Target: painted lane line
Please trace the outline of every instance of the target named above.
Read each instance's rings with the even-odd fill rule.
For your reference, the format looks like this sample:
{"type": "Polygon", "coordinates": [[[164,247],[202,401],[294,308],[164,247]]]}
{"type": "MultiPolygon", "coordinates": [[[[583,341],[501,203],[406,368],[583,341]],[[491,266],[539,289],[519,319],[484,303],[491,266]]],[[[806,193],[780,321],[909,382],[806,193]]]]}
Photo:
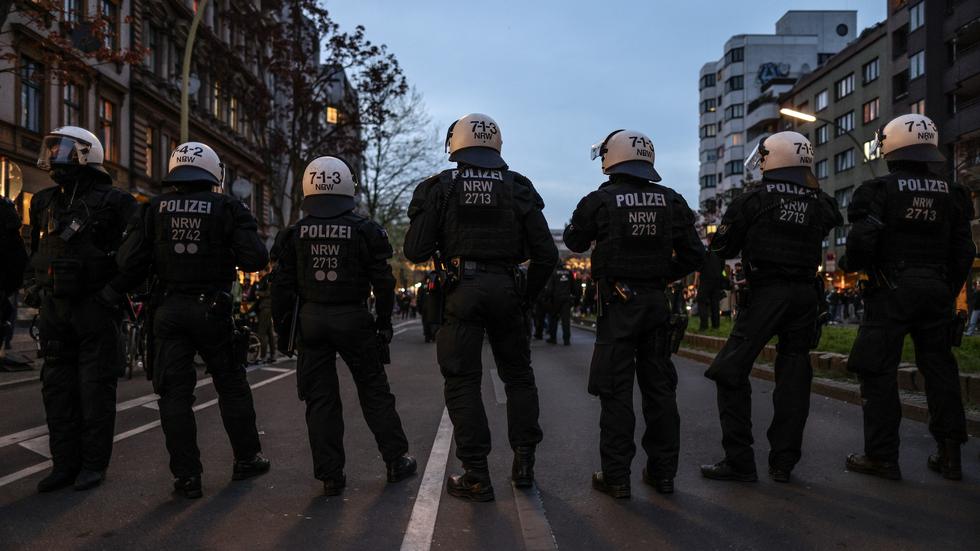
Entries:
{"type": "Polygon", "coordinates": [[[19,443],[23,441],[35,438],[39,436],[47,434],[48,430],[47,425],[34,427],[23,431],[0,437],[0,448],[19,443]]]}
{"type": "MultiPolygon", "coordinates": [[[[23,478],[44,470],[52,466],[52,461],[45,461],[0,478],[0,488],[23,478]]],[[[139,434],[146,432],[160,426],[161,422],[157,420],[115,435],[112,442],[118,442],[139,434]]],[[[272,383],[294,374],[296,370],[294,370],[274,376],[249,386],[253,390],[272,383]]],[[[212,406],[218,403],[218,399],[213,399],[197,405],[192,408],[195,412],[212,406]]],[[[40,453],[38,450],[31,450],[40,453]]],[[[47,439],[46,434],[43,438],[47,439]]]]}
{"type": "Polygon", "coordinates": [[[47,459],[51,459],[52,456],[50,452],[49,435],[45,434],[36,438],[22,442],[18,445],[21,447],[36,453],[47,459]]]}
{"type": "Polygon", "coordinates": [[[536,484],[531,489],[514,488],[514,496],[521,528],[526,551],[553,551],[558,549],[557,543],[550,524],[546,516],[541,496],[536,484]]]}
{"type": "Polygon", "coordinates": [[[433,535],[443,489],[453,430],[453,426],[449,417],[448,410],[444,408],[441,420],[433,444],[423,477],[401,547],[401,551],[430,551],[433,535]]]}
{"type": "Polygon", "coordinates": [[[393,329],[398,329],[398,328],[410,325],[420,324],[422,323],[418,320],[412,320],[414,321],[409,321],[400,323],[393,326],[393,329]]]}
{"type": "Polygon", "coordinates": [[[289,368],[273,367],[265,366],[260,368],[261,370],[265,371],[281,373],[285,373],[293,370],[289,368]]]}

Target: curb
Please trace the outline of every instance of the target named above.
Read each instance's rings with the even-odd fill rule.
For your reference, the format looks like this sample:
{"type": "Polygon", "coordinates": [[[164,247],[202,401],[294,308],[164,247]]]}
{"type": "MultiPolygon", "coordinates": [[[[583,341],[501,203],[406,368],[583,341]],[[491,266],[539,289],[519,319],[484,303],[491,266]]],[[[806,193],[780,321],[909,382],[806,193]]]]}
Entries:
{"type": "MultiPolygon", "coordinates": [[[[862,401],[858,384],[822,378],[814,376],[811,386],[811,393],[860,406],[862,401]]],[[[900,393],[903,418],[909,419],[925,423],[930,419],[925,395],[904,391],[900,393]]],[[[710,365],[716,354],[682,347],[675,355],[691,360],[710,365]]],[[[772,382],[775,377],[773,367],[757,363],[753,367],[751,376],[772,382]]],[[[966,418],[968,435],[980,438],[980,415],[967,413],[966,418]]],[[[594,332],[596,328],[575,323],[576,328],[594,332]]]]}

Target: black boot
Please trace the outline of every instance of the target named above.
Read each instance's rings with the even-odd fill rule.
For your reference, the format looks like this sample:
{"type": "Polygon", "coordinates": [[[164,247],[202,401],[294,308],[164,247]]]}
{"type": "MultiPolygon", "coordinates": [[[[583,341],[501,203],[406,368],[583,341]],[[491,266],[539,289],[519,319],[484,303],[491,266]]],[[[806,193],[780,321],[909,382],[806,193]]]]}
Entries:
{"type": "Polygon", "coordinates": [[[730,463],[726,460],[724,460],[712,465],[701,465],[700,470],[704,477],[715,480],[728,481],[754,482],[758,480],[757,472],[754,469],[750,471],[741,471],[737,469],[730,463]]]}
{"type": "Polygon", "coordinates": [[[512,480],[516,488],[529,488],[533,486],[534,480],[534,473],[533,469],[535,461],[535,448],[531,446],[519,446],[514,449],[514,455],[512,467],[512,480]]]}
{"type": "Polygon", "coordinates": [[[334,477],[323,480],[324,496],[333,496],[340,495],[346,486],[346,477],[344,473],[341,472],[339,476],[334,477]]]}
{"type": "Polygon", "coordinates": [[[621,499],[627,499],[631,497],[631,490],[629,480],[621,481],[607,481],[602,471],[593,472],[592,479],[592,484],[593,488],[614,498],[621,499]]]}
{"type": "Polygon", "coordinates": [[[791,470],[778,467],[774,466],[770,466],[769,470],[769,474],[772,480],[776,482],[783,483],[789,483],[791,478],[791,470]]]}
{"type": "Polygon", "coordinates": [[[463,463],[464,473],[460,475],[455,475],[450,477],[447,484],[448,493],[452,496],[478,502],[494,501],[494,493],[491,483],[488,467],[486,460],[463,463]]]}
{"type": "Polygon", "coordinates": [[[78,475],[77,471],[55,470],[37,484],[37,492],[42,493],[51,492],[73,485],[78,475]]]}
{"type": "Polygon", "coordinates": [[[861,454],[852,454],[847,457],[845,465],[846,469],[854,472],[876,476],[891,480],[901,480],[902,476],[898,463],[878,460],[861,454]]]}
{"type": "Polygon", "coordinates": [[[83,468],[79,473],[74,482],[74,490],[79,491],[88,490],[100,485],[105,480],[105,471],[96,471],[83,468]]]}
{"type": "Polygon", "coordinates": [[[176,478],[173,485],[175,492],[189,499],[195,499],[203,497],[201,475],[194,475],[196,476],[184,477],[180,477],[176,478]]]}
{"type": "Polygon", "coordinates": [[[243,480],[263,474],[269,471],[271,464],[269,460],[263,457],[261,453],[257,453],[251,458],[243,460],[235,460],[233,468],[233,475],[232,480],[243,480]]]}
{"type": "Polygon", "coordinates": [[[927,464],[929,469],[942,474],[943,477],[950,480],[962,480],[961,455],[961,443],[954,440],[946,440],[942,442],[937,442],[937,454],[929,456],[927,464]]]}
{"type": "Polygon", "coordinates": [[[408,455],[404,455],[393,461],[386,464],[387,480],[390,483],[395,483],[405,479],[417,472],[417,463],[415,459],[408,455]]]}
{"type": "Polygon", "coordinates": [[[656,478],[651,475],[648,468],[644,468],[643,473],[643,481],[647,484],[655,488],[656,491],[661,494],[670,494],[674,493],[674,479],[668,477],[656,478]]]}

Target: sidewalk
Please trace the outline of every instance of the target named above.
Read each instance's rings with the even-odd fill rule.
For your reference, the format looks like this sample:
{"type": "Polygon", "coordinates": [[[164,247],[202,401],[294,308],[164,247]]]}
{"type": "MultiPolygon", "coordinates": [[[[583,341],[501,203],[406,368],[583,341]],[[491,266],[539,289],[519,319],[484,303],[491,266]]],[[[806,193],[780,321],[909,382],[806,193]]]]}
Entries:
{"type": "Polygon", "coordinates": [[[35,342],[30,336],[29,332],[30,326],[36,311],[30,308],[20,307],[18,311],[18,317],[11,343],[11,349],[5,352],[8,358],[16,358],[20,360],[28,360],[30,369],[21,371],[10,371],[0,370],[0,389],[26,384],[30,384],[39,380],[41,361],[37,356],[37,350],[35,342]]]}

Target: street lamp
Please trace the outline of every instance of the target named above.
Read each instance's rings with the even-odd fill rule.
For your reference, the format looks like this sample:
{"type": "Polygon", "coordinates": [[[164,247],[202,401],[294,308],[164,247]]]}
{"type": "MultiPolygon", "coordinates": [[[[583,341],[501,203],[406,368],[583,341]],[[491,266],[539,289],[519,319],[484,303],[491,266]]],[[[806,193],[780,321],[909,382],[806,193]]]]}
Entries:
{"type": "Polygon", "coordinates": [[[787,108],[780,108],[779,113],[787,117],[810,123],[818,121],[828,124],[833,125],[837,131],[847,135],[861,153],[869,167],[872,177],[876,179],[876,176],[872,161],[869,157],[863,146],[850,130],[845,130],[839,126],[836,122],[818,117],[814,115],[787,108]]]}
{"type": "Polygon", "coordinates": [[[200,0],[195,3],[195,13],[190,26],[184,48],[184,53],[182,67],[181,100],[180,121],[180,130],[181,142],[184,143],[189,140],[189,114],[190,72],[192,55],[196,34],[205,10],[207,6],[208,0],[200,0]]]}

